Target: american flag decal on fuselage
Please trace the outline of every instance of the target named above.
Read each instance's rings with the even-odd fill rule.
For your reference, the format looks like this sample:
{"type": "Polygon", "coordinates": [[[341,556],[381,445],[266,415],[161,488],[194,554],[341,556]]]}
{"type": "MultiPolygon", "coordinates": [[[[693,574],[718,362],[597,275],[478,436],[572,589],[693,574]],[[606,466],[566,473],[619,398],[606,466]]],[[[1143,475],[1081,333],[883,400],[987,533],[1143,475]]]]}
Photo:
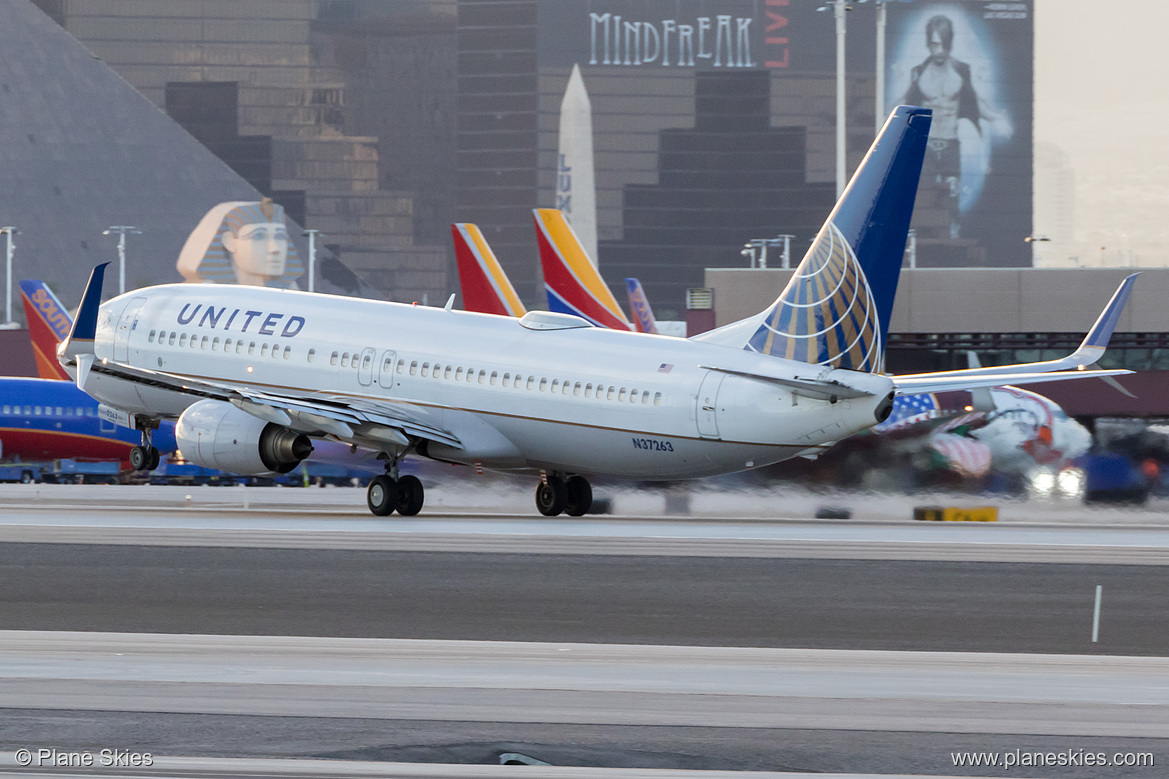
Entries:
{"type": "Polygon", "coordinates": [[[875,302],[869,285],[852,248],[832,222],[827,222],[792,278],[745,348],[758,352],[809,363],[865,372],[883,372],[883,351],[875,302]]]}

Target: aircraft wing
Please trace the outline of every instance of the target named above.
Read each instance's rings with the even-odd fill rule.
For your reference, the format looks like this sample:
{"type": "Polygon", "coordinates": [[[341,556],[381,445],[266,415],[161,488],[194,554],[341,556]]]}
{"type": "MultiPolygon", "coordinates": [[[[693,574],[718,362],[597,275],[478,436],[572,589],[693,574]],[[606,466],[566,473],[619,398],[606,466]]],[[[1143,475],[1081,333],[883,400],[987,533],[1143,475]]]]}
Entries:
{"type": "Polygon", "coordinates": [[[93,347],[106,262],[95,268],[86,287],[78,314],[57,355],[64,365],[74,366],[76,384],[83,391],[91,374],[104,374],[148,386],[158,387],[197,397],[225,401],[256,417],[311,435],[327,436],[370,448],[381,448],[387,443],[405,445],[422,438],[462,449],[460,439],[441,424],[442,411],[394,400],[358,399],[310,390],[275,393],[247,385],[214,381],[96,360],[93,347]]]}
{"type": "Polygon", "coordinates": [[[364,399],[355,402],[352,398],[307,392],[302,396],[273,393],[250,387],[178,376],[160,371],[94,362],[86,373],[105,374],[198,397],[225,401],[260,419],[282,425],[310,435],[325,436],[371,448],[379,448],[387,443],[406,445],[413,439],[424,439],[462,449],[462,444],[458,437],[443,427],[438,413],[410,403],[364,399]]]}

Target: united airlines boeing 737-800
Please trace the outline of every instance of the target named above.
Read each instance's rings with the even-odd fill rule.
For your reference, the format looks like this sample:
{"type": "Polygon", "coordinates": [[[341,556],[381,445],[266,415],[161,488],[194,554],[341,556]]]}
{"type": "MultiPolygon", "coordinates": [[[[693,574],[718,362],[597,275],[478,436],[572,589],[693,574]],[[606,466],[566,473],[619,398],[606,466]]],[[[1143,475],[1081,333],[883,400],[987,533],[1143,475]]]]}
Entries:
{"type": "Polygon", "coordinates": [[[913,393],[1123,373],[1085,370],[1077,355],[1051,363],[896,377],[883,374],[883,348],[930,122],[929,110],[902,106],[892,114],[785,291],[769,310],[692,340],[608,330],[571,315],[532,311],[520,319],[266,288],[183,284],[144,288],[100,304],[104,265],[94,270],[70,335],[57,352],[60,362],[83,389],[101,401],[108,416],[143,432],[142,458],[149,458],[150,432],[160,419],[178,417],[177,443],[188,459],[216,468],[251,474],[288,471],[312,451],[312,438],[329,438],[383,454],[387,472],[371,480],[366,498],[373,514],[416,514],[423,504],[422,485],[413,477],[398,478],[399,460],[412,454],[495,469],[540,472],[536,506],[546,515],[585,513],[592,498],[587,475],[610,474],[633,478],[680,479],[737,471],[776,462],[870,428],[888,416],[897,392],[913,393]]]}

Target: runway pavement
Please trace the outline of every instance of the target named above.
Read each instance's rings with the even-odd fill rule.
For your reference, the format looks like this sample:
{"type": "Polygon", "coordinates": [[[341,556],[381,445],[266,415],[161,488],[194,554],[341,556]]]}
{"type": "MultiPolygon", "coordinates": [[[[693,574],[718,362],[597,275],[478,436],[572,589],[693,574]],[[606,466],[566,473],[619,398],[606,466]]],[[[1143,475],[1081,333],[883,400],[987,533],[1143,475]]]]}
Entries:
{"type": "MultiPolygon", "coordinates": [[[[240,743],[242,730],[267,737],[244,748],[251,757],[291,752],[319,759],[495,762],[510,752],[561,765],[691,769],[727,768],[898,772],[915,769],[930,775],[956,773],[954,750],[1083,749],[1162,755],[1169,733],[1169,658],[830,651],[559,644],[0,631],[0,700],[14,709],[0,720],[0,748],[120,749],[155,754],[181,754],[213,733],[240,743]],[[82,725],[83,737],[45,739],[43,723],[82,725]],[[817,752],[827,741],[838,747],[829,757],[817,752]],[[35,716],[42,730],[24,727],[35,716]]],[[[1147,768],[1109,772],[1109,776],[1155,776],[1147,768]]],[[[1060,776],[1096,776],[1073,768],[1060,776]]]]}
{"type": "Polygon", "coordinates": [[[0,699],[18,708],[118,710],[167,712],[606,725],[861,729],[878,721],[892,731],[1169,738],[1169,658],[807,650],[536,643],[0,631],[0,699]]]}
{"type": "MultiPolygon", "coordinates": [[[[151,767],[138,769],[100,770],[39,768],[26,770],[14,766],[15,756],[0,754],[0,775],[30,778],[49,775],[62,779],[99,776],[116,779],[124,777],[190,777],[194,779],[214,779],[236,777],[271,779],[310,777],[331,777],[335,779],[363,779],[367,777],[383,777],[387,779],[495,779],[518,776],[541,779],[673,779],[680,774],[675,770],[529,766],[491,766],[343,761],[331,760],[302,760],[153,757],[151,767]]],[[[885,774],[843,774],[722,771],[691,771],[684,774],[689,779],[931,779],[931,777],[885,774]]]]}
{"type": "Polygon", "coordinates": [[[0,627],[10,629],[237,634],[813,648],[1164,655],[1169,644],[1169,621],[1162,616],[1169,597],[1169,571],[1161,566],[737,558],[733,557],[402,552],[367,552],[346,550],[168,547],[0,543],[0,627]],[[1104,587],[1098,643],[1090,642],[1096,585],[1104,587]]]}
{"type": "MultiPolygon", "coordinates": [[[[0,485],[0,541],[94,544],[498,553],[733,557],[1169,565],[1169,514],[1037,504],[1004,504],[999,523],[925,523],[909,521],[914,504],[948,499],[942,496],[906,497],[836,496],[836,502],[860,504],[855,521],[814,521],[815,502],[824,503],[824,497],[800,495],[770,503],[757,494],[752,504],[740,493],[720,494],[719,502],[749,507],[754,513],[639,514],[547,519],[525,508],[525,513],[481,512],[462,506],[436,506],[417,518],[372,518],[361,505],[361,491],[352,489],[205,488],[0,485]]],[[[515,503],[515,489],[485,497],[486,502],[515,503]]],[[[457,490],[447,496],[447,505],[467,499],[457,490]]],[[[634,495],[617,498],[617,505],[647,499],[634,495]]]]}
{"type": "MultiPolygon", "coordinates": [[[[956,769],[950,755],[957,750],[1061,749],[1142,750],[1165,755],[1169,580],[1169,520],[1156,512],[1087,511],[1077,506],[1004,505],[1002,522],[984,525],[929,525],[904,519],[916,498],[877,499],[853,521],[813,521],[815,494],[760,504],[759,497],[697,495],[687,516],[668,516],[626,497],[627,512],[605,517],[541,519],[505,490],[494,513],[475,512],[455,490],[418,518],[371,518],[359,490],[118,488],[0,486],[0,749],[112,745],[129,732],[158,754],[227,758],[325,757],[360,774],[362,761],[493,762],[509,750],[537,752],[559,765],[657,768],[1050,776],[1049,771],[956,769]],[[1098,642],[1091,642],[1095,586],[1103,586],[1098,642]]],[[[184,775],[332,775],[310,765],[215,764],[179,766],[184,775]]],[[[1131,768],[1108,776],[1156,776],[1156,769],[1131,768]]],[[[1096,777],[1089,769],[1060,768],[1059,777],[1096,777]]]]}

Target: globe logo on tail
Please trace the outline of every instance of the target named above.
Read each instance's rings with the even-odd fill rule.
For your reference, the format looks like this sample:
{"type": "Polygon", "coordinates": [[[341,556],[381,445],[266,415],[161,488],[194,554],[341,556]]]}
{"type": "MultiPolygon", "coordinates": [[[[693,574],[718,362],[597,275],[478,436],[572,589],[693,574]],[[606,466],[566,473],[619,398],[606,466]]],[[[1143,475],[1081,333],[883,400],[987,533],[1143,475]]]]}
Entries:
{"type": "Polygon", "coordinates": [[[794,275],[747,345],[747,349],[777,357],[849,370],[883,372],[883,352],[876,306],[869,284],[852,248],[831,221],[826,223],[794,275]]]}

